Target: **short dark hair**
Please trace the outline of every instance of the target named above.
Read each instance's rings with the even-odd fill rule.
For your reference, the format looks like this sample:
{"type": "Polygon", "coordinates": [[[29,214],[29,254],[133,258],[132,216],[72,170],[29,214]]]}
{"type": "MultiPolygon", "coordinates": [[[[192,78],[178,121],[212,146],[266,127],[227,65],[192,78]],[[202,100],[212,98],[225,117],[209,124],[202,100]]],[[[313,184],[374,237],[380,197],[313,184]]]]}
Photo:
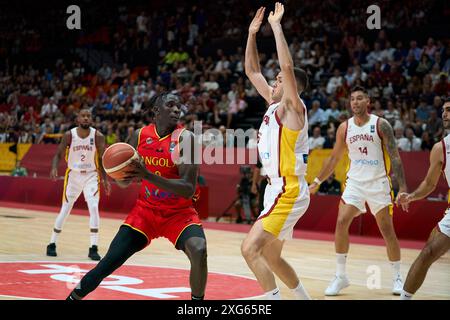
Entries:
{"type": "Polygon", "coordinates": [[[179,100],[180,98],[177,94],[170,92],[162,92],[162,93],[154,95],[149,101],[148,103],[148,107],[153,110],[157,107],[159,107],[165,104],[166,102],[166,98],[170,95],[176,96],[179,100]]]}
{"type": "Polygon", "coordinates": [[[444,104],[446,103],[449,103],[450,101],[450,96],[449,96],[444,99],[444,101],[445,99],[444,104]]]}
{"type": "Polygon", "coordinates": [[[355,91],[360,91],[367,95],[368,96],[369,96],[368,92],[364,87],[357,85],[353,87],[352,87],[350,91],[350,93],[357,92],[355,91]]]}
{"type": "Polygon", "coordinates": [[[303,69],[298,67],[294,67],[294,74],[297,81],[302,87],[302,91],[306,90],[308,88],[309,82],[308,76],[306,71],[303,69]]]}

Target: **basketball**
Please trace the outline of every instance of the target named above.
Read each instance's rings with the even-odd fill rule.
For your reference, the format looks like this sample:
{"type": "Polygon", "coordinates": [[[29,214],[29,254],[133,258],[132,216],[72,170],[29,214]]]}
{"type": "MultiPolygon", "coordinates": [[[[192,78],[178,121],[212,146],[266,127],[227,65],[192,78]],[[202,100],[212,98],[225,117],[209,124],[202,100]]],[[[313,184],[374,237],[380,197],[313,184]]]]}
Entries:
{"type": "Polygon", "coordinates": [[[105,151],[102,157],[103,166],[107,174],[112,178],[116,180],[121,180],[126,174],[126,172],[132,170],[129,166],[133,159],[137,159],[139,158],[138,154],[134,148],[130,145],[126,143],[115,143],[108,147],[105,151]]]}

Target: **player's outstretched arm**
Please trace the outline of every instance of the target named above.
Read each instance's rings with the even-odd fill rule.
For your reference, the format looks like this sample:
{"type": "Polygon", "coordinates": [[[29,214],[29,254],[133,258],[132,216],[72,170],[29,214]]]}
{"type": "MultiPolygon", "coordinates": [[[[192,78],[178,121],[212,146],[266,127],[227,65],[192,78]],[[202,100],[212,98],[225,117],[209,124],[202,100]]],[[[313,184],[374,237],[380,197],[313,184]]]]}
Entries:
{"type": "Polygon", "coordinates": [[[379,132],[381,132],[381,137],[388,153],[391,163],[393,172],[397,179],[399,184],[399,192],[407,192],[407,188],[405,176],[403,167],[401,159],[398,150],[396,141],[392,127],[388,121],[384,119],[380,118],[378,125],[379,132]]]}
{"type": "Polygon", "coordinates": [[[268,84],[261,71],[256,41],[256,35],[259,30],[263,20],[265,8],[261,6],[256,13],[255,16],[250,25],[245,54],[245,72],[250,81],[262,97],[270,104],[271,101],[272,88],[268,84]]]}
{"type": "Polygon", "coordinates": [[[140,178],[146,180],[160,188],[169,191],[186,198],[192,198],[195,193],[199,168],[199,164],[195,164],[195,140],[194,135],[191,131],[184,130],[180,138],[180,144],[183,143],[183,146],[190,146],[190,151],[189,156],[184,157],[181,154],[183,161],[177,165],[180,177],[180,179],[168,179],[154,174],[146,169],[143,159],[137,160],[132,162],[135,168],[135,171],[129,172],[129,176],[125,179],[140,178]]]}
{"type": "Polygon", "coordinates": [[[408,193],[404,192],[399,194],[397,198],[397,203],[401,205],[408,205],[410,202],[422,199],[429,195],[436,187],[440,176],[443,165],[444,160],[443,147],[442,142],[437,142],[433,147],[430,154],[430,166],[428,170],[427,174],[425,178],[415,191],[408,193]]]}
{"type": "Polygon", "coordinates": [[[284,13],[284,6],[280,3],[275,3],[275,10],[270,13],[268,19],[273,31],[275,39],[278,56],[282,74],[283,76],[283,97],[280,106],[283,108],[291,109],[297,112],[300,119],[304,119],[304,108],[298,93],[297,83],[294,72],[294,65],[292,57],[289,50],[289,47],[284,36],[281,24],[281,20],[284,13]]]}
{"type": "Polygon", "coordinates": [[[105,150],[106,143],[105,138],[103,134],[97,130],[96,133],[95,140],[96,138],[97,155],[97,159],[98,163],[100,176],[105,189],[106,195],[110,195],[111,190],[111,186],[108,180],[107,175],[103,167],[102,158],[103,154],[105,150]]]}
{"type": "Polygon", "coordinates": [[[71,139],[71,135],[70,131],[66,131],[62,138],[62,139],[58,147],[57,153],[55,155],[52,160],[52,166],[50,174],[51,179],[56,179],[58,175],[58,171],[57,173],[59,163],[61,158],[64,158],[66,151],[67,147],[70,145],[71,139]]]}
{"type": "Polygon", "coordinates": [[[316,193],[321,183],[327,179],[333,172],[337,164],[342,157],[346,148],[345,138],[347,127],[347,122],[342,122],[338,128],[336,136],[336,142],[331,153],[330,157],[325,160],[323,165],[319,173],[312,183],[310,184],[309,188],[311,193],[316,193]]]}

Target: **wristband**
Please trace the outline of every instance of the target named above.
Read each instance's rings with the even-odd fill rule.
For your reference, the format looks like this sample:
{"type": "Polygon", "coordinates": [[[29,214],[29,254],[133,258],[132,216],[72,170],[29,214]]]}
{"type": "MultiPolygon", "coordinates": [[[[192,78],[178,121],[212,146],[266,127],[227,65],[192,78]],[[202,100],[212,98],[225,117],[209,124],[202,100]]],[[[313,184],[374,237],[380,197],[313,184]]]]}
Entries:
{"type": "Polygon", "coordinates": [[[314,182],[319,185],[323,182],[321,181],[316,177],[313,181],[314,182]]]}

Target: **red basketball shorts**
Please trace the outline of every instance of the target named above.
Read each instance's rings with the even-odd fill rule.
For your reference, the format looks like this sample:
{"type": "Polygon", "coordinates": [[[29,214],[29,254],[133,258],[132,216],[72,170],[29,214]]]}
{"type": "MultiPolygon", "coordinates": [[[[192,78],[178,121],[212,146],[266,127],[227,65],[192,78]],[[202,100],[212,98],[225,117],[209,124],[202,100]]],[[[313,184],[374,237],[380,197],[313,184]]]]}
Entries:
{"type": "Polygon", "coordinates": [[[160,237],[164,237],[170,240],[173,244],[175,246],[179,237],[186,228],[191,225],[201,225],[201,221],[197,212],[194,208],[185,208],[174,210],[175,209],[154,208],[143,205],[139,199],[125,220],[124,224],[145,235],[148,241],[147,245],[149,245],[152,240],[160,237]]]}

